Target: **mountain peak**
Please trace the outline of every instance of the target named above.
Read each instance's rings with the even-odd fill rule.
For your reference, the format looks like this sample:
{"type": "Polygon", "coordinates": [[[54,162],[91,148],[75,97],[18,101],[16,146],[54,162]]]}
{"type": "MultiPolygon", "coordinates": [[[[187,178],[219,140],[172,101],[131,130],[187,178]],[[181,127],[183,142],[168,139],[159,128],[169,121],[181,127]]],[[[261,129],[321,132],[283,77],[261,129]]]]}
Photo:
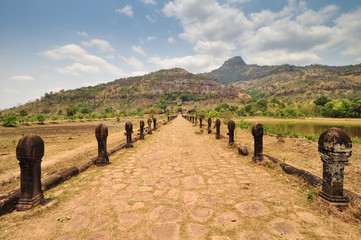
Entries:
{"type": "Polygon", "coordinates": [[[229,60],[225,61],[221,68],[228,68],[238,66],[243,66],[247,65],[244,60],[239,56],[235,56],[237,57],[230,58],[229,60]]]}

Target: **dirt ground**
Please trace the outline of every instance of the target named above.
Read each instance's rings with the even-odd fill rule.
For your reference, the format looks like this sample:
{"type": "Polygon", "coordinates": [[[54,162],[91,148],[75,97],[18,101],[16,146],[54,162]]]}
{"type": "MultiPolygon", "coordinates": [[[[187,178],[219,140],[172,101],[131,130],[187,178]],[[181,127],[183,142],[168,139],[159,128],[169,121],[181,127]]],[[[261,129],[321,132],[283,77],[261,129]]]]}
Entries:
{"type": "MultiPolygon", "coordinates": [[[[119,123],[115,119],[69,122],[70,121],[47,122],[43,125],[37,124],[21,125],[17,127],[11,128],[0,127],[0,192],[5,192],[19,185],[20,170],[16,156],[16,147],[19,140],[23,136],[31,133],[39,135],[43,139],[45,146],[45,152],[42,161],[42,177],[45,177],[55,172],[65,168],[73,166],[85,160],[97,155],[97,141],[95,137],[95,129],[98,124],[102,122],[108,127],[108,134],[107,143],[108,149],[110,149],[124,142],[125,142],[124,127],[126,121],[130,121],[133,123],[134,133],[136,134],[139,127],[139,121],[146,119],[136,118],[121,118],[119,123]]],[[[162,116],[160,120],[165,119],[162,116]]]]}
{"type": "MultiPolygon", "coordinates": [[[[171,123],[163,127],[150,136],[146,136],[146,140],[135,143],[135,148],[123,150],[111,156],[111,164],[103,167],[93,167],[53,189],[44,193],[46,198],[53,201],[44,206],[39,206],[27,212],[14,212],[0,217],[0,239],[171,239],[361,239],[361,225],[353,222],[346,222],[324,211],[319,207],[318,200],[307,201],[308,190],[296,180],[290,179],[278,169],[263,165],[256,165],[251,162],[252,153],[246,157],[238,155],[236,149],[228,148],[226,140],[216,140],[214,134],[196,134],[200,129],[179,116],[171,123]]],[[[237,138],[243,137],[242,142],[249,142],[249,136],[237,130],[237,138]]],[[[269,150],[270,146],[266,145],[264,150],[269,150]]]]}

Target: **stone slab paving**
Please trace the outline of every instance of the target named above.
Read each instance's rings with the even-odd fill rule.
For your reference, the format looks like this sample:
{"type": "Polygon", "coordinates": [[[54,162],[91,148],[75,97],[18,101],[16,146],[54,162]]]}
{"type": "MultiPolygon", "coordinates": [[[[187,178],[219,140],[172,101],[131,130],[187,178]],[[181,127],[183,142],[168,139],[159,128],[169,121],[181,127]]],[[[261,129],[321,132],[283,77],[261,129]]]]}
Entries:
{"type": "Polygon", "coordinates": [[[94,167],[46,193],[46,198],[54,199],[53,204],[36,208],[27,212],[14,212],[0,218],[0,239],[162,239],[339,239],[361,239],[360,225],[348,224],[326,213],[321,213],[312,202],[307,202],[307,192],[286,180],[277,170],[251,163],[251,156],[245,157],[238,155],[236,150],[228,148],[226,140],[216,140],[214,134],[194,134],[199,129],[179,116],[171,123],[154,132],[152,136],[146,136],[146,140],[136,143],[134,148],[121,151],[110,158],[111,164],[103,167],[94,167]]]}

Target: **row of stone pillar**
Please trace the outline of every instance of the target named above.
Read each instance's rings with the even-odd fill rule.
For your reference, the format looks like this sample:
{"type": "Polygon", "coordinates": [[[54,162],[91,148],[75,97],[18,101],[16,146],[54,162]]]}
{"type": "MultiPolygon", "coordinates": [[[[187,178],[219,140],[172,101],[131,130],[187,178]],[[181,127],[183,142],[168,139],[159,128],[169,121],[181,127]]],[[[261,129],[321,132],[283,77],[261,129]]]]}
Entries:
{"type": "MultiPolygon", "coordinates": [[[[229,136],[229,146],[233,146],[234,144],[234,138],[235,122],[232,120],[231,119],[228,123],[228,131],[227,135],[229,136]]],[[[214,126],[215,129],[216,127],[216,139],[221,139],[220,129],[221,123],[220,119],[216,119],[214,126]]],[[[186,115],[182,116],[189,121],[193,123],[197,121],[197,117],[186,115]]],[[[208,133],[212,133],[211,127],[212,123],[212,119],[210,118],[209,117],[207,121],[208,125],[208,128],[207,126],[208,133]]],[[[202,122],[202,118],[198,118],[200,119],[200,128],[202,128],[203,127],[202,122]]]]}
{"type": "MultiPolygon", "coordinates": [[[[20,211],[29,209],[32,207],[44,202],[44,198],[42,190],[41,179],[41,163],[44,152],[44,143],[40,136],[32,134],[22,137],[17,145],[16,152],[17,158],[19,162],[21,172],[20,181],[21,196],[15,208],[20,211]]],[[[95,134],[98,144],[98,155],[94,163],[99,166],[110,164],[107,149],[108,127],[101,123],[95,128],[95,134]]],[[[126,134],[126,141],[125,148],[133,147],[132,141],[133,125],[129,120],[125,125],[126,134]]],[[[157,118],[147,119],[148,125],[147,133],[152,135],[152,131],[156,130],[157,126],[157,118]],[[153,124],[153,130],[152,127],[152,122],[153,124]]],[[[144,128],[145,124],[143,120],[141,120],[139,126],[140,126],[139,133],[139,139],[144,139],[144,128]]]]}

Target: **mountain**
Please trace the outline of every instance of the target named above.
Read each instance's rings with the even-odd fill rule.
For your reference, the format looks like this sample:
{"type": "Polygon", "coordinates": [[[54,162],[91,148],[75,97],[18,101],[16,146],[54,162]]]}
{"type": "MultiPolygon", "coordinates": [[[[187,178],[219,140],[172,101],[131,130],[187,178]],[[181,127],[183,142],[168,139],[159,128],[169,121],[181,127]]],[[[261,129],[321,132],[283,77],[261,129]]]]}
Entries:
{"type": "Polygon", "coordinates": [[[177,104],[177,102],[197,101],[217,98],[218,99],[236,99],[239,93],[232,87],[209,78],[190,73],[183,69],[178,68],[162,70],[141,76],[119,79],[115,80],[111,82],[89,87],[84,87],[73,90],[66,91],[62,90],[56,93],[47,93],[40,99],[34,102],[28,103],[16,110],[24,109],[29,113],[39,112],[54,114],[61,110],[64,112],[67,107],[71,105],[77,106],[78,109],[84,109],[96,112],[101,112],[108,108],[128,110],[139,108],[144,108],[155,103],[160,97],[164,98],[170,103],[177,104]]]}
{"type": "Polygon", "coordinates": [[[311,100],[323,95],[325,95],[333,99],[338,98],[356,98],[361,96],[361,64],[355,65],[341,66],[310,65],[306,67],[289,65],[268,66],[250,65],[246,64],[241,57],[235,57],[228,60],[219,68],[209,73],[204,73],[200,75],[204,76],[214,78],[221,82],[228,83],[240,90],[244,91],[252,96],[265,97],[274,97],[290,99],[296,99],[300,100],[305,99],[311,100]]]}

